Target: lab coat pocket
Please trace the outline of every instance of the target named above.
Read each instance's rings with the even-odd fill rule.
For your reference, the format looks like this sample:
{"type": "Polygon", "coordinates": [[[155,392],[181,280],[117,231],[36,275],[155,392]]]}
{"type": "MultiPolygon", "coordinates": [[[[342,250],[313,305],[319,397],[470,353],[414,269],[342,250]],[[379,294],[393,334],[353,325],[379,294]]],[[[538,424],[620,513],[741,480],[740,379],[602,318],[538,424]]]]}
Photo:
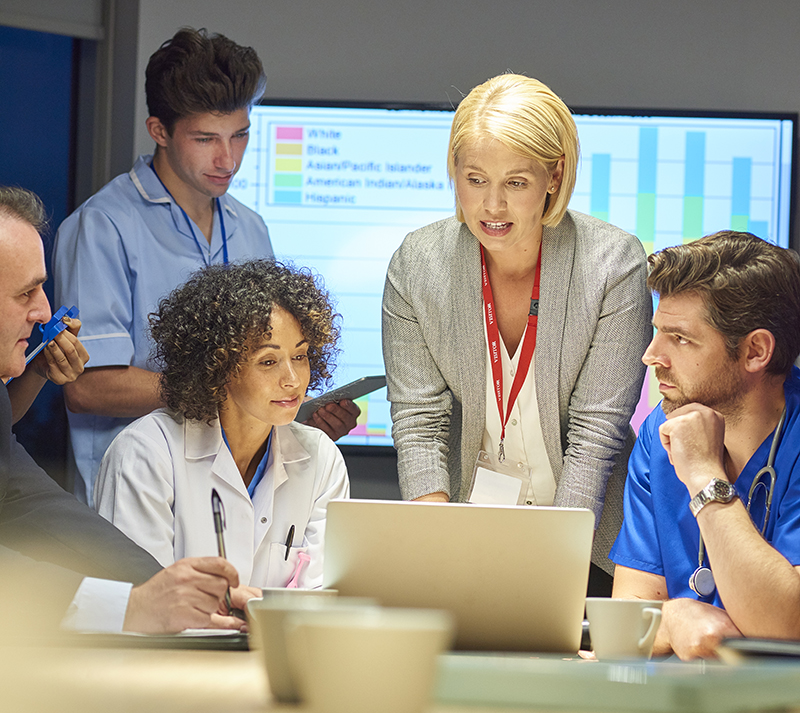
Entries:
{"type": "Polygon", "coordinates": [[[288,557],[286,559],[286,544],[272,543],[270,547],[266,587],[286,587],[292,585],[292,588],[305,588],[306,574],[310,558],[307,553],[308,546],[290,547],[288,557]]]}

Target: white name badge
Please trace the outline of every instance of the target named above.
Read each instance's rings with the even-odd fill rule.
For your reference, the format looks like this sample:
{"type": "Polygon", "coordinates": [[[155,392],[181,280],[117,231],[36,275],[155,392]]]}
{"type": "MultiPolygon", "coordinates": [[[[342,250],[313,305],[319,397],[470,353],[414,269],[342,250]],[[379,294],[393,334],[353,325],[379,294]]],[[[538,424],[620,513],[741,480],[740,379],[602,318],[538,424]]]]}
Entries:
{"type": "Polygon", "coordinates": [[[495,504],[522,505],[531,499],[528,495],[530,480],[530,469],[525,463],[504,461],[500,462],[496,455],[484,451],[480,451],[473,470],[473,474],[467,501],[476,504],[495,504]]]}

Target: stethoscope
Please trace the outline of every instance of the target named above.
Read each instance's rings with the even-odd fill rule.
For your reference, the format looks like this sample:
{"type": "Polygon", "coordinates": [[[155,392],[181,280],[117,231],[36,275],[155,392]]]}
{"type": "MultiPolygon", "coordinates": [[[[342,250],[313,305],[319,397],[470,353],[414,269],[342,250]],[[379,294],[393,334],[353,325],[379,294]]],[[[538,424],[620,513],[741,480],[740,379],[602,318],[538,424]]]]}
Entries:
{"type": "MultiPolygon", "coordinates": [[[[776,472],[774,468],[775,459],[786,416],[786,406],[783,411],[775,430],[770,449],[767,464],[757,472],[749,490],[746,508],[749,515],[754,494],[759,485],[763,486],[766,494],[765,505],[765,514],[761,533],[762,537],[766,530],[770,515],[771,504],[776,480],[776,472]],[[769,487],[762,479],[769,477],[769,487]]],[[[699,536],[698,566],[689,579],[689,586],[699,597],[708,597],[712,595],[716,588],[713,574],[710,568],[704,565],[705,553],[702,532],[699,536]]]]}

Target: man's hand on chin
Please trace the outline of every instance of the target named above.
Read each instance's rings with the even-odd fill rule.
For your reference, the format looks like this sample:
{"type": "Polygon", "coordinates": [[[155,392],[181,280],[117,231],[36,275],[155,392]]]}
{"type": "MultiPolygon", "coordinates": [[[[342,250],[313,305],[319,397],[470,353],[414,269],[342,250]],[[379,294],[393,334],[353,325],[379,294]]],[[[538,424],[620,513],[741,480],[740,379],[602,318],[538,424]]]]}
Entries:
{"type": "Polygon", "coordinates": [[[659,427],[659,436],[679,479],[686,485],[691,498],[713,478],[726,479],[724,466],[725,446],[724,447],[725,419],[721,414],[701,404],[691,403],[677,409],[669,414],[666,421],[659,427]]]}

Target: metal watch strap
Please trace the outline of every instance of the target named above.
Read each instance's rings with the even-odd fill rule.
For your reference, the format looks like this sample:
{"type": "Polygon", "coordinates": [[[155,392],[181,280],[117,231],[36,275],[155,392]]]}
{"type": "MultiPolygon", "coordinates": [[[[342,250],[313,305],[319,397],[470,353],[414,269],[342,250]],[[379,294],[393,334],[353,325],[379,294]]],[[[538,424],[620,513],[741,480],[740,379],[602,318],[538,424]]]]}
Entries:
{"type": "Polygon", "coordinates": [[[711,502],[729,503],[737,496],[733,485],[727,481],[718,478],[714,478],[692,498],[689,504],[690,510],[695,518],[705,505],[711,502]]]}

